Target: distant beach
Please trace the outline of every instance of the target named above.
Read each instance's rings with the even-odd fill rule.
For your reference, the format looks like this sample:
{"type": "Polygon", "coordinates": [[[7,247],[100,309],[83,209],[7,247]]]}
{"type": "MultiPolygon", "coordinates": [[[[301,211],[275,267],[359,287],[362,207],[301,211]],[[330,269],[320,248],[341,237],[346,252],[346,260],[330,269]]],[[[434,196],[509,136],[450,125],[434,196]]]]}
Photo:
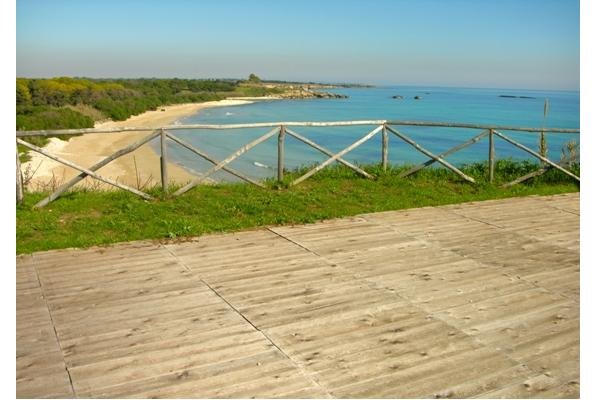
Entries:
{"type": "MultiPolygon", "coordinates": [[[[131,132],[100,134],[90,134],[74,137],[66,141],[52,137],[45,149],[52,153],[69,160],[83,167],[88,167],[131,143],[142,138],[149,132],[131,132]]],[[[160,182],[160,164],[159,157],[149,145],[145,145],[135,151],[117,159],[98,171],[101,175],[135,187],[139,184],[149,186],[160,182]]],[[[94,128],[135,127],[157,127],[172,124],[181,118],[197,114],[201,109],[249,104],[262,98],[248,97],[241,99],[229,99],[199,103],[173,105],[161,107],[154,111],[149,111],[122,121],[110,121],[96,124],[94,128]]],[[[22,164],[22,170],[27,174],[35,173],[28,185],[29,190],[37,190],[52,187],[51,180],[59,184],[79,174],[79,171],[74,170],[35,152],[30,152],[31,160],[22,164]]],[[[170,162],[168,172],[170,182],[184,183],[194,178],[187,169],[170,162]]],[[[90,185],[89,178],[82,182],[83,186],[90,185]]]]}

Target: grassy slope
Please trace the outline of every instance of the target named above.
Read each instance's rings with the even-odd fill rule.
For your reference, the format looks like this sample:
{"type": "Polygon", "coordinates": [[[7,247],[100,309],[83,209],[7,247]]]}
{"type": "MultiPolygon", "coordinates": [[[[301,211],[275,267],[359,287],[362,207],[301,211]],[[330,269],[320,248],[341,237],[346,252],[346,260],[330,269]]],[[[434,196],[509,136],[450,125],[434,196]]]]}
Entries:
{"type": "MultiPolygon", "coordinates": [[[[42,198],[42,194],[27,194],[25,204],[17,207],[17,254],[42,250],[73,247],[84,247],[132,240],[188,237],[210,232],[235,231],[259,226],[314,222],[318,220],[380,211],[439,205],[469,201],[532,195],[546,195],[579,191],[579,184],[557,171],[552,171],[527,183],[507,189],[485,183],[472,184],[466,183],[444,169],[427,169],[409,178],[400,179],[396,176],[401,167],[384,173],[373,167],[368,169],[380,175],[377,180],[371,181],[357,176],[347,169],[335,167],[319,173],[295,188],[277,188],[277,183],[271,182],[271,189],[266,190],[247,184],[228,184],[198,187],[179,198],[166,198],[149,202],[123,191],[95,192],[73,192],[40,210],[32,209],[33,204],[42,198]]],[[[499,182],[505,182],[537,166],[499,162],[496,173],[499,182]]],[[[485,182],[485,167],[481,164],[464,169],[481,182],[485,182]]],[[[153,194],[160,196],[159,189],[152,189],[153,194]]],[[[288,174],[288,181],[298,174],[288,174]]]]}

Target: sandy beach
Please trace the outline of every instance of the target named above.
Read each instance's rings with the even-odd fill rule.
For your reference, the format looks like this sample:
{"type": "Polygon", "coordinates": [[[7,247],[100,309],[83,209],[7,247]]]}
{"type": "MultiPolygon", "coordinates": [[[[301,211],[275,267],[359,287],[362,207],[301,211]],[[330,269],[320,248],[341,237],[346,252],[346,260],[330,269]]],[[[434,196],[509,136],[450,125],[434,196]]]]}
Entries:
{"type": "MultiPolygon", "coordinates": [[[[74,137],[66,141],[52,137],[45,149],[54,154],[69,160],[83,167],[88,167],[150,133],[145,131],[135,132],[92,134],[74,137]]],[[[160,159],[150,145],[147,144],[133,152],[121,157],[100,169],[98,173],[103,176],[134,187],[147,187],[160,183],[160,159]]],[[[251,99],[230,99],[200,103],[184,104],[166,106],[131,117],[125,121],[110,121],[96,124],[94,128],[137,127],[156,127],[169,125],[181,118],[192,115],[205,108],[249,104],[258,98],[251,99]]],[[[53,188],[79,174],[75,169],[65,166],[38,153],[31,151],[31,160],[21,166],[26,179],[33,174],[27,185],[28,190],[33,191],[53,188]]],[[[193,175],[185,168],[170,162],[168,168],[169,181],[175,183],[185,183],[193,179],[193,175]]],[[[113,187],[88,177],[79,184],[80,186],[109,188],[113,187]]]]}

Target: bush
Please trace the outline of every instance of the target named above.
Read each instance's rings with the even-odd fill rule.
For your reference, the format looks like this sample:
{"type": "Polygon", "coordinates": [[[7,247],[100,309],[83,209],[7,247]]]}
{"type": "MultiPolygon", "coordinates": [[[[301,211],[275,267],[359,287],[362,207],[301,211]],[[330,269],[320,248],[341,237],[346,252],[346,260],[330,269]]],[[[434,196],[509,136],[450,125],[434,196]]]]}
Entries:
{"type": "Polygon", "coordinates": [[[90,128],[94,126],[93,119],[80,113],[68,108],[62,108],[43,106],[17,106],[16,127],[17,130],[37,130],[60,129],[67,129],[90,128]]]}
{"type": "Polygon", "coordinates": [[[255,85],[241,89],[240,82],[219,80],[169,79],[93,79],[61,77],[49,79],[32,79],[16,78],[17,128],[26,130],[76,128],[93,126],[93,119],[100,115],[104,115],[116,121],[120,121],[149,110],[153,110],[162,105],[215,100],[220,100],[232,94],[244,94],[248,96],[261,96],[269,93],[270,89],[255,85]],[[98,113],[91,111],[88,107],[93,107],[98,113]],[[78,109],[87,110],[83,115],[78,109]]]}
{"type": "Polygon", "coordinates": [[[252,72],[249,76],[248,81],[252,83],[260,83],[261,81],[261,80],[258,76],[253,73],[252,72]]]}
{"type": "Polygon", "coordinates": [[[21,79],[17,79],[16,84],[16,102],[17,106],[26,106],[32,104],[32,99],[27,82],[27,80],[21,79]]]}

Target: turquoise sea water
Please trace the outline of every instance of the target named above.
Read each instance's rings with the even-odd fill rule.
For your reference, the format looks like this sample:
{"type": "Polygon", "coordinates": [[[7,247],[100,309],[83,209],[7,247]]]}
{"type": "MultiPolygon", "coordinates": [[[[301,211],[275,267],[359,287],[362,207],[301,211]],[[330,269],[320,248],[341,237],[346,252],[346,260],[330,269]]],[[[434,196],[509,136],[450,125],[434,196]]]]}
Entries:
{"type": "MultiPolygon", "coordinates": [[[[349,95],[348,99],[326,99],[261,101],[246,105],[205,109],[176,123],[230,124],[239,123],[291,121],[394,120],[408,120],[474,123],[527,127],[541,127],[544,123],[543,112],[545,99],[549,100],[550,108],[545,127],[579,128],[579,92],[496,89],[486,89],[394,86],[390,87],[333,89],[327,91],[349,95]],[[528,98],[505,98],[498,95],[523,96],[528,98]],[[393,99],[394,95],[404,96],[403,100],[393,99]]],[[[176,131],[176,135],[219,159],[223,159],[251,140],[269,131],[269,128],[214,131],[206,130],[176,131]]],[[[398,126],[398,130],[408,135],[424,147],[435,153],[440,153],[478,134],[480,130],[456,128],[439,128],[398,126]]],[[[276,175],[277,155],[277,136],[255,147],[230,165],[258,179],[276,175]]],[[[297,127],[292,129],[334,152],[342,150],[376,126],[353,127],[297,127]]],[[[285,143],[285,168],[292,168],[324,161],[326,156],[288,136],[285,143]]],[[[389,161],[397,164],[422,162],[429,159],[390,133],[389,148],[389,161]]],[[[381,138],[377,135],[357,149],[346,155],[345,159],[359,163],[379,162],[381,158],[381,138]]],[[[202,172],[212,165],[171,142],[169,147],[170,157],[176,162],[195,172],[202,172]]],[[[458,163],[487,160],[488,148],[487,139],[448,157],[449,162],[458,163]]],[[[529,159],[530,155],[496,137],[496,158],[529,159]]],[[[561,147],[569,140],[579,141],[579,135],[547,134],[550,157],[559,159],[561,147]]],[[[504,133],[537,151],[538,134],[510,132],[504,133]]],[[[217,179],[236,180],[225,173],[217,173],[212,177],[217,179]]]]}

